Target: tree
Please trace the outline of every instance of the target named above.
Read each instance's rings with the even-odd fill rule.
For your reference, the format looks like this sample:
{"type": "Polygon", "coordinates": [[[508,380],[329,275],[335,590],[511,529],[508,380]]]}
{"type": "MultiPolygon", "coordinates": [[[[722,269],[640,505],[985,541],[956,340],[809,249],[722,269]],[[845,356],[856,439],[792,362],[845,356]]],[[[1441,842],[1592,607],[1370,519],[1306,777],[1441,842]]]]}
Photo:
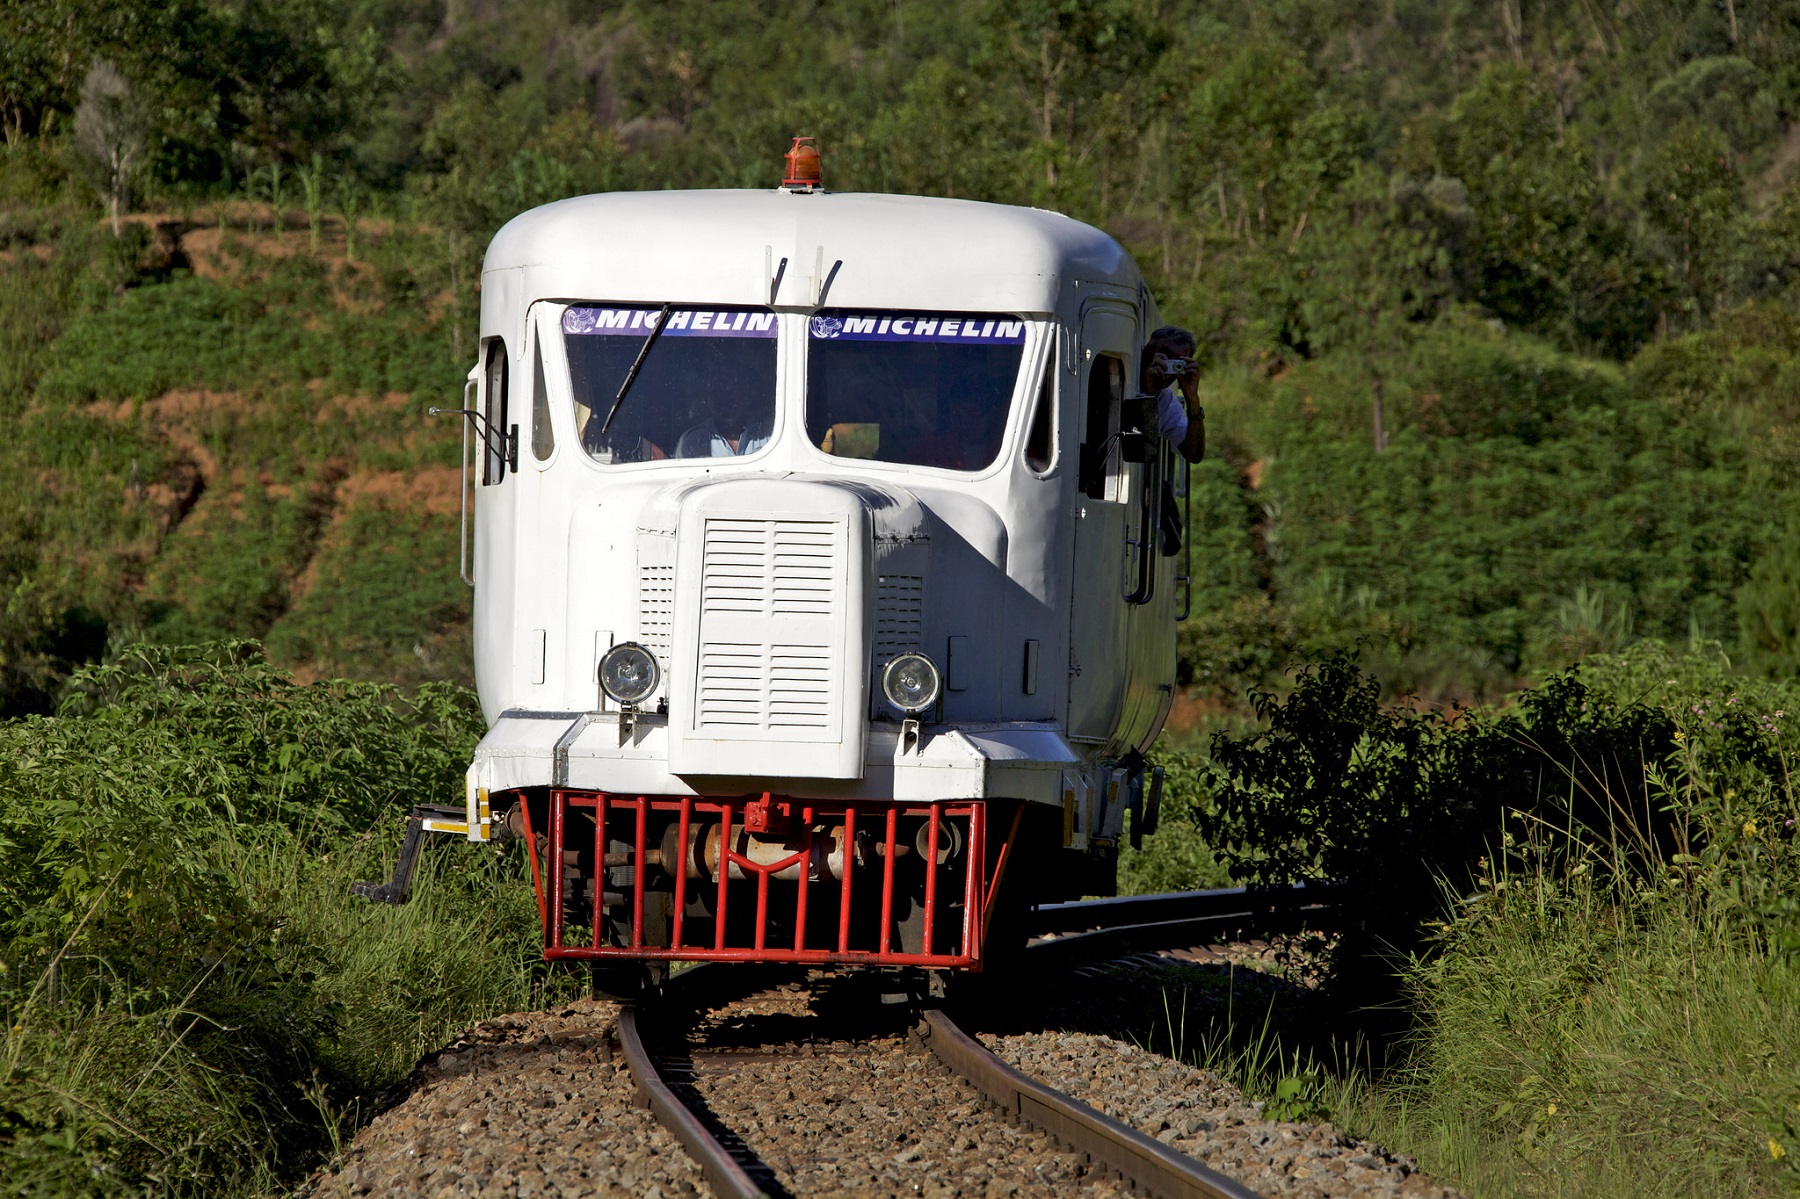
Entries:
{"type": "Polygon", "coordinates": [[[1082,190],[1071,185],[1085,175],[1098,175],[1102,192],[1108,156],[1101,151],[1109,139],[1133,141],[1139,119],[1131,111],[1163,41],[1140,7],[1129,0],[1030,0],[1023,2],[990,4],[981,15],[982,43],[975,65],[1010,96],[1033,133],[1030,157],[1041,174],[1034,200],[1066,209],[1082,190]]]}
{"type": "Polygon", "coordinates": [[[1800,539],[1790,533],[1755,565],[1737,597],[1737,608],[1742,636],[1749,653],[1751,665],[1775,675],[1800,675],[1800,539]]]}
{"type": "Polygon", "coordinates": [[[1441,135],[1439,170],[1467,185],[1474,213],[1476,235],[1470,281],[1477,299],[1509,323],[1546,331],[1559,326],[1570,312],[1574,275],[1588,249],[1588,228],[1597,185],[1580,143],[1563,128],[1555,96],[1523,67],[1496,66],[1485,69],[1474,85],[1457,99],[1441,135]]]}
{"type": "Polygon", "coordinates": [[[142,165],[144,146],[141,111],[129,82],[113,64],[103,59],[92,64],[83,83],[75,120],[77,145],[99,175],[101,195],[108,207],[115,238],[122,234],[121,217],[128,200],[132,177],[142,165]]]}
{"type": "Polygon", "coordinates": [[[1732,241],[1744,209],[1742,191],[1728,141],[1718,130],[1691,120],[1684,121],[1653,151],[1646,171],[1644,213],[1678,280],[1687,306],[1702,313],[1712,312],[1723,301],[1732,241]]]}
{"type": "Polygon", "coordinates": [[[1186,173],[1200,218],[1210,221],[1215,208],[1220,231],[1255,244],[1273,234],[1287,234],[1318,190],[1315,181],[1302,180],[1298,195],[1285,185],[1293,175],[1296,155],[1307,156],[1294,144],[1298,128],[1317,103],[1317,89],[1297,52],[1283,44],[1259,38],[1242,46],[1199,81],[1187,99],[1184,130],[1187,152],[1186,173]]]}
{"type": "Polygon", "coordinates": [[[1289,333],[1312,353],[1337,352],[1357,358],[1371,383],[1373,450],[1383,451],[1388,443],[1383,362],[1412,339],[1414,333],[1441,310],[1449,295],[1449,261],[1437,226],[1457,219],[1467,210],[1467,196],[1456,182],[1438,179],[1421,186],[1404,176],[1389,177],[1373,166],[1359,167],[1313,224],[1309,238],[1295,241],[1293,291],[1289,301],[1295,326],[1289,333]]]}
{"type": "Polygon", "coordinates": [[[25,134],[38,131],[42,118],[66,92],[79,47],[77,34],[78,6],[68,0],[10,0],[0,15],[0,125],[8,142],[16,145],[25,134]]]}

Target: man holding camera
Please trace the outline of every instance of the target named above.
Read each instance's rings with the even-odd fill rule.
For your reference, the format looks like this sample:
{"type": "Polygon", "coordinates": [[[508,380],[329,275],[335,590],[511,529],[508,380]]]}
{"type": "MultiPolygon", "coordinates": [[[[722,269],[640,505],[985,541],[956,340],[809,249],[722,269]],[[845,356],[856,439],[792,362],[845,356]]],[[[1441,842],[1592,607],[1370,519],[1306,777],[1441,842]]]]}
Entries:
{"type": "MultiPolygon", "coordinates": [[[[1175,326],[1164,326],[1151,333],[1141,358],[1140,393],[1156,397],[1154,422],[1157,433],[1189,462],[1199,462],[1205,450],[1205,413],[1197,400],[1199,368],[1193,357],[1198,344],[1191,331],[1175,326]]],[[[1164,478],[1158,500],[1158,548],[1163,556],[1173,556],[1180,551],[1184,535],[1184,517],[1176,502],[1172,481],[1164,478]]]]}
{"type": "Polygon", "coordinates": [[[1156,396],[1156,431],[1189,462],[1199,462],[1205,450],[1205,414],[1197,399],[1199,369],[1193,357],[1198,344],[1191,331],[1175,326],[1162,326],[1151,334],[1141,359],[1140,389],[1143,394],[1156,396]]]}

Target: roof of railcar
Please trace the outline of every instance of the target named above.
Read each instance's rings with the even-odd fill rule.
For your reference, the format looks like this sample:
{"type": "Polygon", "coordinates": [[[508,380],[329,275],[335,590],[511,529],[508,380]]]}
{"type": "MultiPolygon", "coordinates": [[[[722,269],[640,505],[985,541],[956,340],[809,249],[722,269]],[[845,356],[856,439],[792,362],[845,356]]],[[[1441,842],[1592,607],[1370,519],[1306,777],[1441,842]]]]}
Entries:
{"type": "Polygon", "coordinates": [[[1120,243],[1099,230],[1055,212],[979,202],[914,196],[738,190],[606,193],[563,200],[528,211],[504,225],[489,246],[484,272],[520,271],[518,298],[704,302],[760,305],[770,303],[771,274],[781,273],[777,306],[815,304],[819,283],[828,277],[827,306],[983,309],[1046,313],[1059,308],[1059,293],[1079,282],[1137,289],[1141,276],[1120,243]]]}

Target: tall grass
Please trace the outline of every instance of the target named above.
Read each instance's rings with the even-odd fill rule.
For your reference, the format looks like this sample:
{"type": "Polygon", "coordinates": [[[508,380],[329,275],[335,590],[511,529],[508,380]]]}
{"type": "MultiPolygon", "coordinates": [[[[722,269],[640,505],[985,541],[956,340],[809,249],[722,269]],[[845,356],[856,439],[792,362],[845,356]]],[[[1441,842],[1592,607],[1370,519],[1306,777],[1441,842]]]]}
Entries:
{"type": "Polygon", "coordinates": [[[1160,1019],[1155,1013],[1142,1045],[1219,1076],[1237,1087],[1248,1099],[1261,1103],[1263,1118],[1273,1121],[1316,1121],[1358,1112],[1369,1083],[1368,1060],[1360,1040],[1344,1044],[1326,1038],[1324,1044],[1302,1030],[1315,1025],[1321,997],[1261,978],[1262,986],[1246,987],[1239,984],[1261,973],[1231,965],[1222,981],[1216,973],[1206,977],[1207,1007],[1198,1010],[1189,986],[1200,979],[1173,980],[1163,986],[1160,1019]]]}
{"type": "Polygon", "coordinates": [[[1235,837],[1219,854],[1245,874],[1270,882],[1269,865],[1344,878],[1361,901],[1350,913],[1366,945],[1386,945],[1386,970],[1399,976],[1387,1002],[1407,1020],[1372,1019],[1373,1052],[1364,1052],[1332,1007],[1357,994],[1339,973],[1316,1000],[1244,1004],[1235,985],[1213,1024],[1194,1024],[1173,999],[1153,1039],[1237,1082],[1273,1115],[1327,1114],[1339,1125],[1416,1155],[1433,1174],[1483,1196],[1767,1196],[1800,1191],[1800,794],[1791,769],[1800,758],[1800,684],[1743,679],[1715,649],[1679,653],[1645,644],[1624,655],[1598,658],[1505,713],[1475,712],[1425,726],[1362,712],[1346,699],[1366,684],[1349,673],[1306,675],[1290,700],[1267,707],[1273,733],[1215,746],[1198,815],[1235,837]],[[1384,925],[1369,897],[1404,895],[1436,878],[1441,918],[1418,929],[1419,903],[1394,904],[1384,925]],[[1274,780],[1269,811],[1245,818],[1245,780],[1274,780]],[[1357,774],[1359,768],[1399,743],[1407,769],[1357,774]],[[1381,856],[1354,850],[1379,841],[1381,856]]]}
{"type": "Polygon", "coordinates": [[[218,1195],[262,1193],[317,1162],[403,1078],[415,1060],[461,1024],[572,991],[536,961],[536,909],[517,861],[465,843],[432,844],[424,855],[411,904],[388,909],[349,896],[349,883],[390,873],[406,805],[460,793],[460,772],[480,725],[471,695],[439,684],[408,696],[388,687],[334,683],[300,688],[262,661],[252,645],[226,644],[197,650],[143,649],[80,675],[59,715],[0,724],[0,765],[10,785],[0,813],[0,1015],[7,1027],[0,1062],[0,1195],[152,1192],[218,1195]]]}
{"type": "Polygon", "coordinates": [[[1523,870],[1495,879],[1480,908],[1440,957],[1416,965],[1410,979],[1423,1019],[1412,1060],[1398,1080],[1364,1094],[1357,1113],[1391,1140],[1410,1146],[1479,1196],[1757,1196],[1800,1191],[1800,1178],[1789,1167],[1800,1111],[1800,973],[1792,957],[1734,929],[1699,900],[1629,903],[1589,872],[1572,880],[1523,870]]]}

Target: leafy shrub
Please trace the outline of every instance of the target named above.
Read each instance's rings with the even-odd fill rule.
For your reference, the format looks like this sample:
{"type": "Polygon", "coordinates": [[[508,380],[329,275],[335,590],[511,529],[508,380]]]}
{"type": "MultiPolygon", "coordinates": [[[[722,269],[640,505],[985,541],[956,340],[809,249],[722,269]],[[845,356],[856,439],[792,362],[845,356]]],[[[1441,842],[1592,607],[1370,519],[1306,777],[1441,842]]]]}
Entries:
{"type": "Polygon", "coordinates": [[[1550,1178],[1581,1193],[1638,1194],[1647,1170],[1668,1194],[1759,1195],[1796,1182],[1791,1156],[1800,1150],[1800,1077],[1794,1076],[1800,913],[1800,803],[1790,771],[1800,740],[1793,718],[1800,686],[1744,678],[1716,650],[1680,653],[1646,643],[1623,654],[1591,658],[1580,673],[1590,695],[1654,709],[1673,726],[1666,757],[1646,763],[1646,810],[1603,827],[1546,819],[1520,823],[1435,931],[1433,951],[1406,966],[1408,997],[1419,1017],[1411,1058],[1387,1101],[1402,1125],[1458,1129],[1449,1164],[1472,1188],[1531,1191],[1530,1179],[1550,1178]],[[1674,848],[1657,847],[1643,828],[1659,816],[1678,837],[1674,848]]]}
{"type": "Polygon", "coordinates": [[[536,913],[516,862],[465,846],[433,846],[426,854],[414,904],[380,910],[347,895],[350,880],[385,875],[399,836],[394,814],[418,800],[451,800],[482,723],[470,692],[439,683],[407,696],[373,683],[296,686],[247,642],[183,649],[144,647],[77,674],[59,714],[0,724],[0,761],[10,792],[0,815],[0,1004],[9,1030],[0,1064],[0,1173],[10,1184],[61,1193],[124,1191],[148,1184],[180,1194],[259,1191],[303,1164],[423,1050],[469,1019],[531,1002],[536,913]]]}
{"type": "Polygon", "coordinates": [[[1800,539],[1791,535],[1782,539],[1752,570],[1737,596],[1737,611],[1741,635],[1749,655],[1750,664],[1766,672],[1791,677],[1800,674],[1800,539]]]}
{"type": "Polygon", "coordinates": [[[1263,595],[1247,595],[1220,602],[1207,602],[1213,597],[1197,596],[1188,620],[1177,626],[1179,682],[1209,695],[1232,698],[1250,689],[1265,685],[1291,658],[1298,646],[1290,615],[1263,595]]]}
{"type": "Polygon", "coordinates": [[[1445,338],[1431,343],[1422,355],[1420,384],[1427,394],[1420,402],[1419,423],[1434,434],[1471,439],[1508,437],[1531,445],[1562,433],[1565,427],[1561,415],[1590,408],[1615,406],[1621,398],[1616,372],[1594,363],[1533,346],[1464,338],[1445,338]]]}
{"type": "MultiPolygon", "coordinates": [[[[1266,727],[1243,737],[1221,732],[1212,739],[1213,805],[1195,812],[1201,833],[1236,879],[1260,885],[1285,885],[1313,877],[1341,881],[1359,898],[1344,945],[1346,979],[1367,986],[1388,972],[1363,958],[1381,945],[1403,950],[1417,944],[1422,924],[1440,910],[1440,884],[1465,891],[1508,820],[1568,820],[1604,837],[1648,811],[1653,770],[1675,747],[1675,723],[1659,709],[1597,693],[1573,673],[1557,676],[1521,696],[1507,712],[1421,712],[1382,704],[1379,684],[1342,652],[1303,665],[1286,697],[1259,690],[1250,697],[1266,727]]],[[[1645,852],[1672,846],[1676,831],[1650,813],[1645,852]]]]}

